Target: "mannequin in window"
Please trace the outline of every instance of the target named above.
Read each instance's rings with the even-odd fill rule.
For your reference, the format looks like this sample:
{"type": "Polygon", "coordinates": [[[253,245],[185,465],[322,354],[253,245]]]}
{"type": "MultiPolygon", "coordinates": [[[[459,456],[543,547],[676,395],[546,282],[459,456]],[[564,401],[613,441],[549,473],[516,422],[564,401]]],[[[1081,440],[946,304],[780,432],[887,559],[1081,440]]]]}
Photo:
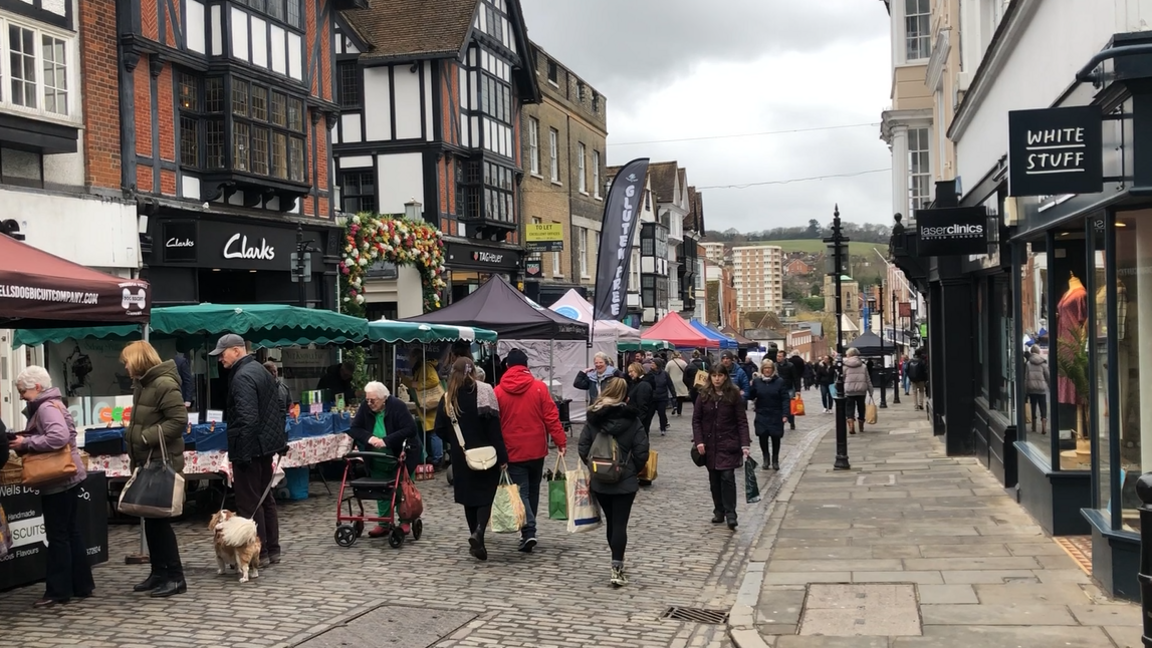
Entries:
{"type": "MultiPolygon", "coordinates": [[[[1058,343],[1057,352],[1060,353],[1059,345],[1070,343],[1076,339],[1076,332],[1082,328],[1087,318],[1087,292],[1080,279],[1071,271],[1068,282],[1068,289],[1057,305],[1057,337],[1058,343]]],[[[1077,404],[1079,401],[1076,388],[1073,382],[1061,374],[1058,378],[1058,402],[1065,404],[1077,404]]]]}

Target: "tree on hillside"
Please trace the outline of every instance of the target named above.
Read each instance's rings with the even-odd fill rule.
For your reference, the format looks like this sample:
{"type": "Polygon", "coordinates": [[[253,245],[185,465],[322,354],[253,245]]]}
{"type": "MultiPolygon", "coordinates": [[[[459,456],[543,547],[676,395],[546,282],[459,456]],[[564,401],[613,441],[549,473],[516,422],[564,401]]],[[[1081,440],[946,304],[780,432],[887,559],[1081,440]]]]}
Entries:
{"type": "Polygon", "coordinates": [[[821,238],[822,234],[822,228],[821,228],[818,220],[810,218],[806,232],[809,238],[821,238]]]}

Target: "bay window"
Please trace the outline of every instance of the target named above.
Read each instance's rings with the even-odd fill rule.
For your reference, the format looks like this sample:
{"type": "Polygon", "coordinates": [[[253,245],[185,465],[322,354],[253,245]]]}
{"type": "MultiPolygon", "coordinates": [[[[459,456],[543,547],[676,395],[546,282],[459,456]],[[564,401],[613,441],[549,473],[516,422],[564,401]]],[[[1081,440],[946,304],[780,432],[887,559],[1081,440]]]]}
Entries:
{"type": "Polygon", "coordinates": [[[178,81],[180,161],[183,167],[213,171],[224,169],[299,183],[307,182],[305,146],[304,99],[286,94],[271,87],[236,77],[202,77],[186,72],[178,72],[178,81]]]}

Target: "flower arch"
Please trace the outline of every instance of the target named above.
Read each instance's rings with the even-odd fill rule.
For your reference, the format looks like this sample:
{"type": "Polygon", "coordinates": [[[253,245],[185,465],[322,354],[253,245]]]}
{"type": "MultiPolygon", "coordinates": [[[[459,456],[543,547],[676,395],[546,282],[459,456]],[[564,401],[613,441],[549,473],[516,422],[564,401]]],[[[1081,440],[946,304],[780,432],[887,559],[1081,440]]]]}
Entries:
{"type": "Polygon", "coordinates": [[[356,316],[364,316],[363,279],[369,267],[379,261],[391,262],[399,266],[416,266],[420,273],[423,292],[423,304],[425,312],[437,309],[441,306],[441,295],[447,286],[444,276],[446,272],[444,246],[441,232],[427,223],[408,220],[401,216],[360,213],[348,219],[345,229],[345,244],[339,268],[344,278],[341,284],[343,312],[356,316]]]}

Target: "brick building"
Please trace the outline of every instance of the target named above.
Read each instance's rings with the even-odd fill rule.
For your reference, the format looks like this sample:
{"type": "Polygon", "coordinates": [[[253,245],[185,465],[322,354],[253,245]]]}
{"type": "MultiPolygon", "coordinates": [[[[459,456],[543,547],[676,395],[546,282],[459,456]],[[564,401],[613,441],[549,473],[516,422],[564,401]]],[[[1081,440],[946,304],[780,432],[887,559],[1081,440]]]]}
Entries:
{"type": "Polygon", "coordinates": [[[299,285],[290,281],[290,255],[297,246],[299,228],[317,251],[310,260],[314,279],[305,286],[307,304],[335,309],[337,265],[343,232],[335,225],[329,180],[331,162],[329,130],[338,118],[333,85],[332,29],[337,10],[358,4],[349,0],[270,0],[258,4],[186,2],[85,0],[82,5],[93,48],[120,46],[119,56],[96,56],[85,74],[100,90],[86,112],[104,123],[90,125],[87,134],[93,181],[116,181],[138,201],[140,212],[148,217],[142,244],[143,274],[153,285],[155,304],[299,302],[299,285]],[[113,97],[107,82],[114,78],[119,92],[113,97]]]}
{"type": "Polygon", "coordinates": [[[784,274],[791,276],[804,276],[812,273],[813,269],[810,265],[803,260],[798,258],[794,258],[784,265],[784,274]]]}
{"type": "Polygon", "coordinates": [[[334,146],[337,178],[345,211],[364,210],[398,215],[417,202],[424,220],[437,226],[445,236],[450,302],[464,297],[496,273],[516,282],[521,279],[525,261],[520,240],[523,220],[519,194],[524,172],[521,142],[521,107],[539,101],[537,78],[529,62],[531,50],[518,0],[394,0],[366,3],[368,7],[341,12],[337,29],[336,48],[341,115],[334,146]]]}
{"type": "Polygon", "coordinates": [[[521,188],[524,223],[559,224],[563,233],[562,250],[531,255],[528,259],[526,292],[542,304],[549,305],[571,288],[578,288],[590,293],[593,289],[606,186],[606,98],[536,44],[531,43],[535,74],[541,91],[541,103],[525,106],[522,112],[522,156],[525,172],[521,188]]]}

